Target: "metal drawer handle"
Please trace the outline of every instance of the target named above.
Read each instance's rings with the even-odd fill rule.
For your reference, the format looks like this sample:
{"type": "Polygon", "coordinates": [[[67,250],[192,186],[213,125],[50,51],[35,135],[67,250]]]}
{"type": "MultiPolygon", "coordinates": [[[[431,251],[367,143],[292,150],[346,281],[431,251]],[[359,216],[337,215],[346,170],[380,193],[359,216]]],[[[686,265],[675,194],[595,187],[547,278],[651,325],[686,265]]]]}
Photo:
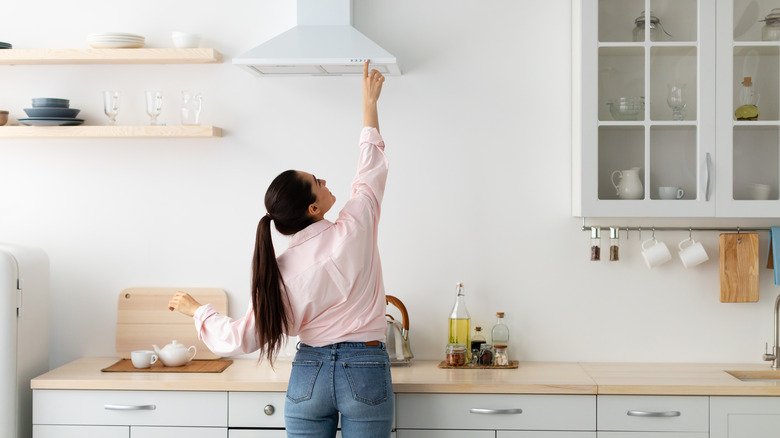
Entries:
{"type": "Polygon", "coordinates": [[[521,414],[523,410],[518,408],[514,409],[493,409],[475,408],[470,409],[470,413],[479,414],[521,414]]]}
{"type": "Polygon", "coordinates": [[[628,416],[645,417],[677,417],[681,416],[680,411],[674,411],[656,412],[648,411],[630,410],[626,412],[628,416]]]}
{"type": "Polygon", "coordinates": [[[122,405],[108,404],[104,405],[104,409],[109,410],[155,410],[157,406],[153,404],[143,405],[122,405]]]}

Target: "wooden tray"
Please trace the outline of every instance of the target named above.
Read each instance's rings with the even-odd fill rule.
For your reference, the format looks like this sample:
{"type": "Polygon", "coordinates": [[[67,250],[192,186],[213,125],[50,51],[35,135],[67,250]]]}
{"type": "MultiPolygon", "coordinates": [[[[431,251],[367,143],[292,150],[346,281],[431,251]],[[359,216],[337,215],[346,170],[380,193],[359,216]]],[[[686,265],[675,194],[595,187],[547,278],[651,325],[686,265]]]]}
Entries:
{"type": "Polygon", "coordinates": [[[494,365],[480,365],[468,366],[470,365],[462,366],[454,366],[448,365],[445,361],[441,361],[438,366],[438,368],[449,369],[515,369],[519,367],[519,361],[514,360],[510,360],[508,365],[500,365],[502,366],[494,365]]]}
{"type": "Polygon", "coordinates": [[[196,373],[220,373],[233,363],[233,360],[192,360],[183,366],[175,367],[168,367],[164,366],[158,361],[149,368],[141,369],[135,368],[130,359],[122,359],[108,367],[100,370],[104,372],[173,372],[196,373]]]}

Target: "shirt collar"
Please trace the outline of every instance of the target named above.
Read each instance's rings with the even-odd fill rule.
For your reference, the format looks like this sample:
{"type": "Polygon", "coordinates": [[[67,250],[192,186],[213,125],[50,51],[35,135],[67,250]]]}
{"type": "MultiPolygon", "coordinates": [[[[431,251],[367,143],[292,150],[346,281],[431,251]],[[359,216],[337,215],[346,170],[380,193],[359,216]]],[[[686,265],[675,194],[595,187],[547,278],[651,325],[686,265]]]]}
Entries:
{"type": "Polygon", "coordinates": [[[313,223],[302,230],[294,234],[290,240],[289,247],[293,247],[303,243],[318,235],[335,224],[325,219],[323,219],[313,223]]]}

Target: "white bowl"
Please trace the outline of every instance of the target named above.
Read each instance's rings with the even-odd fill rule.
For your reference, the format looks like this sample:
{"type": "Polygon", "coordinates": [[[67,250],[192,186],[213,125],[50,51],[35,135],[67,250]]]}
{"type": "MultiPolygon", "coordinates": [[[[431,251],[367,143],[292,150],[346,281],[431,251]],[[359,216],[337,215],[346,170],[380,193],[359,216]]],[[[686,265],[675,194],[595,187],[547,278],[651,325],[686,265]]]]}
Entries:
{"type": "Polygon", "coordinates": [[[201,38],[199,34],[186,33],[182,32],[172,32],[172,39],[175,47],[180,48],[195,48],[199,46],[200,40],[201,38]]]}

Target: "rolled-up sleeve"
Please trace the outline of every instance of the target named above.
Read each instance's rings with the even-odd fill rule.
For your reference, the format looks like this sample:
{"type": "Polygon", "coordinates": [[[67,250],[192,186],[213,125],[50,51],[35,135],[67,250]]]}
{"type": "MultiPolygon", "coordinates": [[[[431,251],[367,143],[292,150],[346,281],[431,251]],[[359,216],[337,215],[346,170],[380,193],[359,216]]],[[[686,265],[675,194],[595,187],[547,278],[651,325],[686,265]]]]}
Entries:
{"type": "Polygon", "coordinates": [[[245,316],[239,319],[235,319],[219,314],[209,303],[198,308],[193,316],[194,323],[199,338],[213,353],[223,356],[251,353],[259,349],[255,328],[255,321],[251,303],[245,316]]]}

